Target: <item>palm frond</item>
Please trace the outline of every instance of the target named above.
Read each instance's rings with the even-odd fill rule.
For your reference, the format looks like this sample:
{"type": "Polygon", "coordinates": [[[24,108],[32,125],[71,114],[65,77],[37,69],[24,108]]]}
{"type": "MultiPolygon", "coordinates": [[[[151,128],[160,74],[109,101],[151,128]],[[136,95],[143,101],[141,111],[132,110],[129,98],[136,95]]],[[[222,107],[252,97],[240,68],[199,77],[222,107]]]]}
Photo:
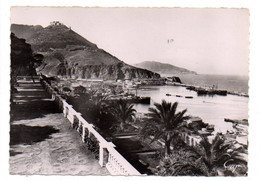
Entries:
{"type": "MultiPolygon", "coordinates": [[[[150,124],[151,123],[153,122],[156,126],[158,134],[156,132],[155,134],[155,129],[151,127],[146,127],[146,129],[150,129],[153,130],[154,135],[161,135],[159,136],[155,136],[155,139],[163,138],[165,142],[169,143],[174,137],[174,136],[179,129],[182,129],[182,126],[186,126],[184,122],[190,117],[184,115],[187,111],[186,109],[180,112],[176,113],[178,104],[178,102],[171,103],[164,100],[162,100],[161,104],[157,103],[153,103],[155,107],[151,107],[147,110],[149,110],[148,119],[150,124]]],[[[169,144],[167,149],[169,153],[170,152],[169,148],[169,144]]],[[[166,148],[166,143],[165,146],[166,148]]]]}

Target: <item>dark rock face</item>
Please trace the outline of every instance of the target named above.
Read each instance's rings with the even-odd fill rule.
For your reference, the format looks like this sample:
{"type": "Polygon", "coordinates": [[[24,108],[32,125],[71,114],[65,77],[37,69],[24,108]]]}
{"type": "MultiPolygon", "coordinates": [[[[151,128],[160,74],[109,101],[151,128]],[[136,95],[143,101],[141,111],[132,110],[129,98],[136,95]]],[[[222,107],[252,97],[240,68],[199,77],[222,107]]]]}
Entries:
{"type": "Polygon", "coordinates": [[[69,78],[70,78],[93,79],[98,78],[105,80],[114,80],[119,79],[123,80],[125,79],[146,78],[159,78],[160,76],[161,75],[142,69],[138,69],[133,67],[127,66],[120,67],[118,64],[114,65],[96,65],[74,66],[69,66],[65,67],[64,64],[60,63],[55,67],[52,68],[54,69],[45,69],[41,72],[45,74],[45,75],[56,76],[56,75],[63,76],[69,78]]]}
{"type": "Polygon", "coordinates": [[[160,75],[151,71],[135,67],[127,64],[105,51],[99,48],[94,44],[85,39],[64,25],[60,24],[58,25],[51,25],[45,28],[38,26],[16,25],[11,25],[11,31],[15,33],[18,37],[23,38],[31,45],[32,49],[35,53],[41,53],[44,57],[43,64],[37,69],[39,71],[47,76],[56,76],[58,75],[69,78],[79,78],[88,79],[97,78],[113,80],[118,79],[150,78],[159,78],[160,75]]]}

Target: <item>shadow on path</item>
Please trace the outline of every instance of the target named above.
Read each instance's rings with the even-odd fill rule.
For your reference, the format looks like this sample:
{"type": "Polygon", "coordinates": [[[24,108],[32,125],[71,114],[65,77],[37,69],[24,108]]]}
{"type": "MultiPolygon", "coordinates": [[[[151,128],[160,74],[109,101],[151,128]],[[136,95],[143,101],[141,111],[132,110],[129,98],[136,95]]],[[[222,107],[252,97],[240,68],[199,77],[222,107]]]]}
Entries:
{"type": "Polygon", "coordinates": [[[50,137],[51,134],[59,132],[59,130],[52,128],[54,127],[48,126],[43,127],[37,126],[33,126],[35,127],[23,125],[11,125],[10,138],[10,145],[25,144],[31,144],[42,141],[50,137]]]}
{"type": "Polygon", "coordinates": [[[57,105],[52,101],[35,101],[33,102],[29,102],[22,104],[15,104],[10,106],[11,109],[10,114],[10,119],[11,123],[14,121],[22,120],[27,119],[41,118],[45,116],[46,114],[57,113],[61,113],[61,111],[59,110],[57,105]]]}

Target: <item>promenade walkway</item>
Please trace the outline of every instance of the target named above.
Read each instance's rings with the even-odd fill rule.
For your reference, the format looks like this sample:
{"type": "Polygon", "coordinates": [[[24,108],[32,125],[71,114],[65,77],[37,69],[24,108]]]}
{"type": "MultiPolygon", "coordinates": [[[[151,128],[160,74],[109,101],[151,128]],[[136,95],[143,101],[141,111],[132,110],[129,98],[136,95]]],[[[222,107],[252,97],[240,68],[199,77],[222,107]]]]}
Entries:
{"type": "Polygon", "coordinates": [[[9,167],[10,174],[35,175],[106,175],[110,175],[106,168],[101,168],[94,156],[81,141],[80,137],[76,131],[72,129],[68,121],[59,110],[48,94],[41,87],[37,79],[34,84],[31,79],[27,80],[20,80],[18,88],[18,93],[13,97],[16,104],[11,106],[10,139],[10,169],[9,167]]]}

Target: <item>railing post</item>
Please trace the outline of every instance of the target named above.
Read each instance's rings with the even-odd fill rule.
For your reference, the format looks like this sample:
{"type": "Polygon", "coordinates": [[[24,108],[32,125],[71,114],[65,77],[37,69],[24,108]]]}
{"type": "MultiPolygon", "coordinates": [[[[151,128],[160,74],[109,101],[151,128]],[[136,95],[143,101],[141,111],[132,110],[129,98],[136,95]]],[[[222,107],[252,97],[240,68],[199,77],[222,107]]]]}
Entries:
{"type": "Polygon", "coordinates": [[[85,131],[86,133],[85,129],[87,129],[84,125],[83,123],[82,126],[82,133],[81,137],[83,144],[85,141],[85,133],[86,135],[85,131]]]}
{"type": "Polygon", "coordinates": [[[55,96],[52,92],[52,96],[51,101],[55,101],[55,96]]]}
{"type": "Polygon", "coordinates": [[[108,142],[104,143],[99,143],[99,148],[100,146],[99,153],[99,163],[101,167],[106,166],[106,165],[108,162],[109,157],[109,153],[107,149],[108,146],[113,147],[114,149],[115,145],[111,142],[108,142]]]}
{"type": "Polygon", "coordinates": [[[64,113],[64,116],[66,119],[69,113],[69,108],[66,106],[64,106],[64,111],[63,109],[64,113]]]}

